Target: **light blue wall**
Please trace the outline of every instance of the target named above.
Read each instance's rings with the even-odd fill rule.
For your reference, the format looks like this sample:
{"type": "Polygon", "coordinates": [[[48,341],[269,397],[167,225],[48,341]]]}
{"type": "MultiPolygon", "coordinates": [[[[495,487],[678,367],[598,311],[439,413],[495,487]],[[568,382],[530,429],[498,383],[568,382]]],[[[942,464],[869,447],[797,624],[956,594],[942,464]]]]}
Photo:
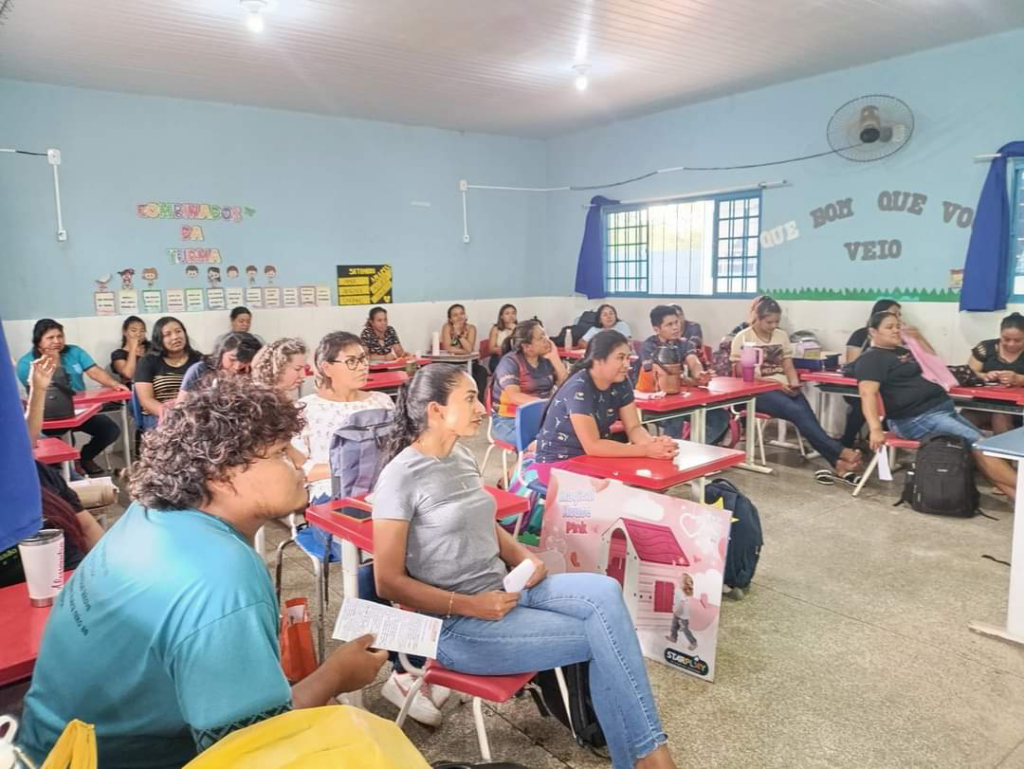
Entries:
{"type": "Polygon", "coordinates": [[[45,159],[0,153],[0,314],[7,318],[92,315],[93,278],[129,267],[156,266],[161,276],[157,289],[205,286],[205,281],[187,281],[183,266],[170,266],[164,249],[181,246],[180,222],[139,219],[135,205],[149,201],[186,201],[250,206],[257,215],[241,224],[209,223],[203,245],[219,247],[227,264],[273,264],[278,272],[277,285],[334,284],[337,263],[390,263],[395,271],[395,301],[525,296],[541,292],[531,267],[542,260],[547,202],[541,196],[471,200],[472,243],[464,246],[458,181],[463,178],[535,186],[545,175],[543,142],[179,100],[128,95],[0,80],[0,147],[62,150],[61,182],[67,243],[56,241],[51,171],[45,159]],[[430,201],[431,207],[411,207],[410,201],[430,201]]]}
{"type": "MultiPolygon", "coordinates": [[[[793,186],[764,192],[764,227],[796,219],[801,238],[763,252],[762,287],[791,289],[812,288],[946,289],[950,269],[962,267],[970,232],[942,222],[943,199],[974,207],[989,165],[971,162],[974,155],[993,151],[1008,141],[1024,138],[1024,107],[1019,74],[1024,71],[1024,30],[1012,32],[666,112],[548,141],[548,185],[593,184],[627,178],[656,169],[678,166],[725,166],[770,161],[828,150],[824,131],[836,107],[862,94],[889,93],[906,101],[915,112],[917,124],[912,141],[894,157],[875,163],[854,163],[834,156],[789,165],[753,170],[667,174],[600,194],[619,199],[667,195],[781,179],[791,180],[793,186]],[[844,242],[894,238],[902,240],[903,257],[886,261],[850,262],[844,242]],[[884,189],[923,192],[929,197],[922,216],[879,212],[876,197],[884,189]],[[813,208],[844,197],[853,197],[855,216],[814,230],[809,213],[813,208]]],[[[554,257],[546,262],[548,283],[562,291],[572,291],[584,217],[581,207],[594,193],[559,193],[550,195],[547,241],[554,257]]],[[[600,83],[595,82],[587,98],[600,98],[600,83]]]]}

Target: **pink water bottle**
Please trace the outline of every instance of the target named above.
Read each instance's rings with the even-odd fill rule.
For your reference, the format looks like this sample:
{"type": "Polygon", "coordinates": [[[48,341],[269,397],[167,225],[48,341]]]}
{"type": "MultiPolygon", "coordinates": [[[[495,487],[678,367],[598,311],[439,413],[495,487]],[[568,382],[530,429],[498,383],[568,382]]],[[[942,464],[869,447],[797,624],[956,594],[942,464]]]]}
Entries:
{"type": "Polygon", "coordinates": [[[742,378],[744,382],[752,382],[754,379],[755,367],[761,365],[763,358],[763,349],[757,345],[745,344],[741,350],[740,359],[742,378]]]}

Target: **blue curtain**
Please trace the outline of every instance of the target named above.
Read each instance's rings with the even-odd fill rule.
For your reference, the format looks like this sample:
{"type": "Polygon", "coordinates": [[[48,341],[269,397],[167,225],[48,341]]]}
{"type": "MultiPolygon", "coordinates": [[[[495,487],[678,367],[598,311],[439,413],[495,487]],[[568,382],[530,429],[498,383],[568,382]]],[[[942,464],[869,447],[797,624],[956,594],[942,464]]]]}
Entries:
{"type": "Polygon", "coordinates": [[[619,201],[606,198],[602,196],[593,196],[586,218],[584,233],[578,259],[575,288],[575,292],[584,294],[589,298],[602,298],[606,295],[604,277],[604,256],[602,244],[602,224],[601,205],[617,205],[619,201]]]}
{"type": "Polygon", "coordinates": [[[0,551],[5,550],[37,532],[41,526],[41,503],[38,477],[35,467],[18,386],[2,326],[0,321],[0,503],[3,507],[0,517],[0,551]]]}
{"type": "Polygon", "coordinates": [[[991,311],[1005,308],[1008,294],[1008,281],[1009,245],[1011,216],[1007,191],[1007,158],[1024,156],[1024,142],[1017,141],[1006,144],[998,150],[1000,157],[993,159],[976,208],[973,226],[965,262],[963,284],[960,296],[960,309],[970,311],[991,311]]]}

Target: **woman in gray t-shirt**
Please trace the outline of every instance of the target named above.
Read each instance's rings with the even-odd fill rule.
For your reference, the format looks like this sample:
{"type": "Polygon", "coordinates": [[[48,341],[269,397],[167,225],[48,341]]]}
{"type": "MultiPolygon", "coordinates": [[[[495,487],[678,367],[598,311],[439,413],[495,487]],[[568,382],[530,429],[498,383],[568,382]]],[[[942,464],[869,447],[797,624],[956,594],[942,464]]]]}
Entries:
{"type": "Polygon", "coordinates": [[[664,743],[667,739],[656,710],[638,640],[618,583],[612,578],[587,572],[547,576],[544,564],[495,523],[495,502],[485,488],[472,453],[457,441],[475,435],[485,416],[474,382],[461,367],[435,363],[422,369],[398,393],[395,436],[386,453],[390,460],[375,485],[373,504],[376,588],[379,596],[444,619],[437,658],[444,667],[473,674],[498,675],[544,670],[587,660],[595,710],[611,752],[613,767],[675,767],[664,743]],[[522,593],[506,593],[500,588],[507,571],[525,560],[533,561],[535,570],[522,593]]]}

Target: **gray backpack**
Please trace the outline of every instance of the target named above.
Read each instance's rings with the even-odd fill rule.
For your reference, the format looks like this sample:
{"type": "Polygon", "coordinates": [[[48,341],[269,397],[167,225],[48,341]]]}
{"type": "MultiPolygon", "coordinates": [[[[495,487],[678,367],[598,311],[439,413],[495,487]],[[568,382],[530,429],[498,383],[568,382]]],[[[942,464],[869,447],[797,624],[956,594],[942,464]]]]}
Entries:
{"type": "Polygon", "coordinates": [[[329,456],[332,484],[332,497],[337,500],[370,492],[381,470],[381,456],[383,448],[394,429],[394,413],[392,409],[376,408],[354,412],[346,417],[345,421],[335,431],[331,440],[329,456]]]}

